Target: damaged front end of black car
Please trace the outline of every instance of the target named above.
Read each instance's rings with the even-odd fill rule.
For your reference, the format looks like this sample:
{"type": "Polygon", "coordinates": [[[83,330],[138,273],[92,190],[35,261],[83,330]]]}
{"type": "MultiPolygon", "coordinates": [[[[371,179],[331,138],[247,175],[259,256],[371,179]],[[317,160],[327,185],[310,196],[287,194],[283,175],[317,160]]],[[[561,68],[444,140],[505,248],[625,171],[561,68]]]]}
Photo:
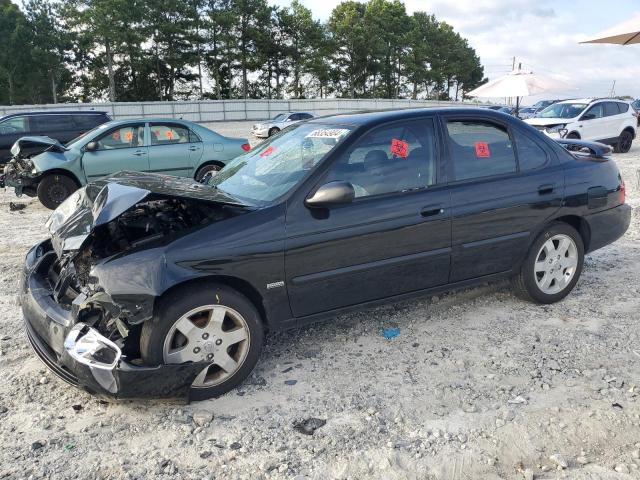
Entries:
{"type": "Polygon", "coordinates": [[[23,274],[20,299],[29,339],[39,357],[61,378],[92,393],[118,398],[167,397],[185,397],[194,379],[207,364],[201,363],[145,365],[141,358],[139,346],[141,326],[153,317],[154,301],[161,292],[162,271],[166,263],[162,247],[171,241],[219,221],[245,212],[248,207],[208,186],[173,177],[122,172],[76,191],[53,213],[47,223],[51,238],[33,247],[28,253],[23,274]]]}

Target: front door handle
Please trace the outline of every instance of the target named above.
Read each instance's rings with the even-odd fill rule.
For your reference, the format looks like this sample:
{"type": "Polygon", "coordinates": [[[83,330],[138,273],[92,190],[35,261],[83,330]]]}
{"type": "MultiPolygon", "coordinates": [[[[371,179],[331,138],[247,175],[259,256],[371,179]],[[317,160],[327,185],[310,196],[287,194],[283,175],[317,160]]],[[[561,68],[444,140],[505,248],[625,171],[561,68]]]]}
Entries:
{"type": "Polygon", "coordinates": [[[197,146],[190,146],[189,149],[189,151],[194,151],[199,150],[199,147],[197,146]]]}
{"type": "Polygon", "coordinates": [[[146,152],[142,150],[138,150],[133,153],[133,155],[140,156],[144,155],[145,153],[146,152]]]}
{"type": "Polygon", "coordinates": [[[420,214],[423,217],[430,217],[438,215],[439,215],[445,212],[441,205],[433,205],[429,206],[426,206],[421,209],[420,214]]]}
{"type": "Polygon", "coordinates": [[[538,188],[538,192],[540,195],[544,195],[549,194],[553,192],[555,187],[555,184],[543,184],[545,185],[540,185],[538,188]]]}

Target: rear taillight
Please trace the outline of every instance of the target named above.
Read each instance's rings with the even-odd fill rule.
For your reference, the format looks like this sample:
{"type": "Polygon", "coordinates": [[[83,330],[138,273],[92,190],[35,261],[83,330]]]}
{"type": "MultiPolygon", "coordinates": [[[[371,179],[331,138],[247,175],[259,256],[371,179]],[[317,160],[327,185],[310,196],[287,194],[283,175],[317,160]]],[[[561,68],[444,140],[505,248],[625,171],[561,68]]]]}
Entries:
{"type": "Polygon", "coordinates": [[[249,151],[251,148],[250,144],[246,143],[245,143],[241,145],[241,148],[245,151],[249,151]]]}
{"type": "Polygon", "coordinates": [[[626,188],[625,183],[623,179],[622,178],[620,183],[619,190],[619,196],[620,204],[624,204],[625,203],[626,195],[626,188]]]}

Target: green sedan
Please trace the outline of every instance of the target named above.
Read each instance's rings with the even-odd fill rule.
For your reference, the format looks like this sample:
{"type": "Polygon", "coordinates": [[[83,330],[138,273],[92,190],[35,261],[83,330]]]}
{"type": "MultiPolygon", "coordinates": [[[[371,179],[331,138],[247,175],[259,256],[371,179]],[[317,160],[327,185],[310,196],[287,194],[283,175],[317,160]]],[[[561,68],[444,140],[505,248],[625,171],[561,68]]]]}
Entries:
{"type": "Polygon", "coordinates": [[[200,125],[189,121],[169,119],[138,119],[113,121],[102,124],[65,145],[47,137],[24,137],[18,140],[11,150],[13,158],[5,168],[4,185],[14,187],[17,195],[37,196],[44,206],[53,210],[76,189],[96,179],[122,170],[150,172],[193,178],[198,181],[219,171],[231,160],[249,150],[250,146],[246,139],[225,137],[200,125]]]}

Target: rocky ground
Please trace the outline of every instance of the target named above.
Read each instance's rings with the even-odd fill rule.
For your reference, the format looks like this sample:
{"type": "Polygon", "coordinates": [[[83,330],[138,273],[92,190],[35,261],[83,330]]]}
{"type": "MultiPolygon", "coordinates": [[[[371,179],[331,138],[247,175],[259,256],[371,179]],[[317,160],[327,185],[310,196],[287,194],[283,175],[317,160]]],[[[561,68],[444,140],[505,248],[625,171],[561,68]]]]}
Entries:
{"type": "MultiPolygon", "coordinates": [[[[21,315],[15,299],[19,271],[26,249],[45,235],[43,223],[49,213],[35,201],[15,198],[9,190],[0,196],[0,478],[38,478],[333,479],[617,479],[640,478],[640,318],[640,143],[627,155],[614,155],[627,183],[628,201],[634,208],[633,224],[623,239],[587,257],[582,279],[567,300],[551,306],[540,306],[517,300],[503,283],[338,317],[330,323],[268,336],[263,356],[253,376],[235,391],[218,399],[188,405],[154,401],[106,403],[66,385],[50,374],[31,351],[22,330],[21,315]],[[401,335],[387,340],[380,332],[387,327],[398,327],[401,335]],[[11,212],[10,201],[27,204],[23,210],[11,212]]],[[[248,136],[249,123],[219,128],[223,132],[248,136]]]]}

